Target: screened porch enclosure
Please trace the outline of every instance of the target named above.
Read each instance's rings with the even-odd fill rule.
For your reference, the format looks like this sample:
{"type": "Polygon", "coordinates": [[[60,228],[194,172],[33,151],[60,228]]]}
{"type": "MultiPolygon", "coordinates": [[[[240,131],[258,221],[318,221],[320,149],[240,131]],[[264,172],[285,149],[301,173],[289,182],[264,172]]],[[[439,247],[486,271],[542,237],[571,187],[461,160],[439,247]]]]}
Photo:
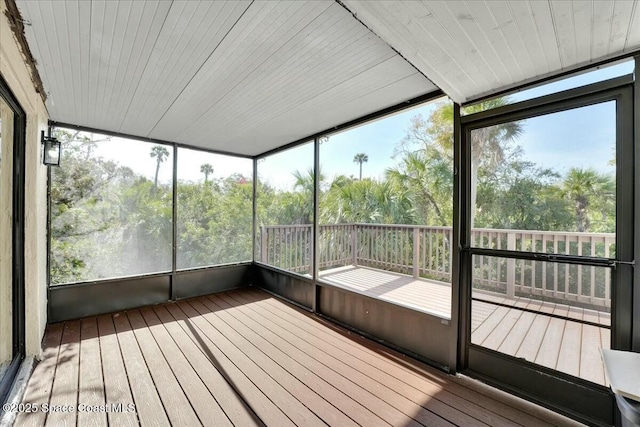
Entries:
{"type": "Polygon", "coordinates": [[[363,426],[544,425],[613,425],[620,421],[601,358],[602,348],[640,352],[640,275],[634,260],[640,252],[640,131],[640,0],[583,1],[287,0],[112,0],[0,0],[0,101],[2,136],[0,235],[7,237],[1,257],[0,306],[13,307],[1,313],[0,331],[12,348],[0,348],[0,402],[74,407],[73,411],[0,412],[0,424],[31,425],[359,425],[363,426]],[[43,142],[61,144],[59,168],[31,161],[43,142]],[[25,93],[25,83],[32,84],[37,103],[25,93]],[[42,357],[30,349],[42,338],[42,357]],[[80,411],[79,407],[108,407],[114,410],[80,411]],[[8,121],[7,101],[18,121],[8,121]]]}
{"type": "MultiPolygon", "coordinates": [[[[451,333],[463,322],[468,328],[467,345],[496,358],[507,357],[561,381],[575,382],[600,398],[606,412],[607,383],[599,350],[612,347],[613,267],[619,253],[618,216],[622,202],[616,167],[623,152],[618,144],[622,135],[608,127],[593,144],[614,150],[614,160],[595,159],[602,169],[580,168],[571,158],[555,169],[540,169],[541,164],[528,160],[542,154],[526,150],[528,136],[506,137],[512,126],[530,130],[545,128],[545,120],[582,120],[598,107],[608,125],[622,119],[610,101],[567,110],[506,123],[503,127],[482,129],[485,144],[495,138],[506,161],[500,164],[480,149],[475,172],[471,166],[466,184],[474,186],[472,228],[458,227],[469,232],[468,283],[457,277],[461,254],[454,226],[412,225],[412,221],[452,223],[455,207],[453,166],[453,147],[411,146],[438,127],[438,115],[456,106],[436,95],[421,104],[393,115],[255,157],[240,157],[166,142],[105,134],[78,126],[54,124],[51,131],[63,141],[65,166],[51,173],[51,321],[65,321],[252,285],[258,286],[446,370],[457,364],[457,350],[448,346],[459,335],[451,333]],[[409,126],[405,138],[397,137],[404,154],[381,173],[367,172],[365,152],[353,156],[360,176],[336,174],[329,180],[323,174],[331,170],[331,150],[344,149],[381,126],[392,126],[393,121],[409,126]],[[526,199],[532,204],[532,216],[519,216],[508,211],[526,199]],[[468,289],[469,313],[461,314],[456,295],[468,289]],[[581,180],[594,186],[578,196],[574,187],[581,180]],[[368,211],[387,221],[375,224],[368,211]],[[339,221],[363,216],[368,222],[339,221]],[[113,148],[127,145],[126,157],[113,148]],[[91,179],[77,180],[89,170],[91,179]],[[112,297],[115,288],[124,296],[112,297]]],[[[629,77],[623,76],[602,83],[624,88],[629,77]]],[[[471,155],[479,143],[471,134],[471,155]]],[[[452,136],[445,121],[444,139],[452,136]]],[[[383,140],[373,140],[368,146],[381,145],[383,140]]]]}

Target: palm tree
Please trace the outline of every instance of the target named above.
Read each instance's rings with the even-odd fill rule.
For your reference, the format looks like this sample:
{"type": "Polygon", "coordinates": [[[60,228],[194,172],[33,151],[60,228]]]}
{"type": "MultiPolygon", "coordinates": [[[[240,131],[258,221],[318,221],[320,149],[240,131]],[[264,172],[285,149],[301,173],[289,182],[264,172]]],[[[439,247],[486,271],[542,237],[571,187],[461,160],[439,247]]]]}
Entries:
{"type": "Polygon", "coordinates": [[[359,153],[354,156],[353,162],[354,160],[354,163],[359,163],[359,179],[362,180],[362,164],[368,162],[368,155],[364,153],[359,153]]]}
{"type": "MultiPolygon", "coordinates": [[[[478,171],[480,166],[492,167],[504,160],[504,149],[506,144],[518,138],[522,133],[522,123],[517,121],[476,129],[471,132],[471,186],[470,190],[471,196],[471,223],[473,227],[477,195],[478,171]]],[[[417,143],[427,150],[431,147],[441,150],[445,156],[453,157],[453,103],[443,103],[430,116],[428,122],[419,115],[414,117],[408,133],[402,142],[399,151],[405,154],[409,145],[417,143]]],[[[497,98],[470,106],[465,108],[465,113],[470,114],[501,107],[510,103],[509,98],[497,98]]]]}
{"type": "Polygon", "coordinates": [[[451,200],[453,189],[452,160],[443,156],[436,150],[431,149],[426,151],[422,150],[405,154],[400,165],[386,170],[387,181],[392,184],[398,193],[404,193],[409,200],[416,220],[421,224],[443,226],[452,224],[451,200]]]}
{"type": "MultiPolygon", "coordinates": [[[[292,173],[295,179],[294,188],[294,196],[297,207],[297,216],[296,223],[307,224],[311,223],[313,220],[314,209],[313,204],[315,183],[314,178],[314,168],[310,168],[303,172],[298,170],[292,173]]],[[[318,178],[321,183],[324,179],[320,170],[318,172],[318,178]]]]}
{"type": "Polygon", "coordinates": [[[606,210],[606,206],[615,200],[615,183],[611,176],[602,174],[591,168],[586,169],[576,168],[571,168],[565,177],[561,185],[561,192],[562,196],[570,200],[573,204],[576,221],[576,228],[578,232],[585,232],[590,231],[591,225],[589,215],[589,211],[591,207],[599,205],[603,207],[603,211],[606,210]]]}
{"type": "Polygon", "coordinates": [[[321,205],[320,219],[326,223],[352,223],[356,222],[367,223],[407,224],[414,223],[413,211],[411,207],[411,202],[404,193],[400,191],[387,181],[379,182],[375,180],[367,180],[361,181],[339,176],[331,184],[328,191],[324,195],[321,205]]]}
{"type": "Polygon", "coordinates": [[[156,168],[154,182],[154,189],[158,188],[157,187],[158,176],[160,165],[169,156],[169,152],[165,146],[157,145],[151,148],[150,157],[155,158],[157,163],[156,168]]]}
{"type": "Polygon", "coordinates": [[[208,181],[208,176],[214,172],[213,166],[207,163],[200,166],[200,172],[204,174],[205,176],[205,183],[209,182],[208,181]]]}

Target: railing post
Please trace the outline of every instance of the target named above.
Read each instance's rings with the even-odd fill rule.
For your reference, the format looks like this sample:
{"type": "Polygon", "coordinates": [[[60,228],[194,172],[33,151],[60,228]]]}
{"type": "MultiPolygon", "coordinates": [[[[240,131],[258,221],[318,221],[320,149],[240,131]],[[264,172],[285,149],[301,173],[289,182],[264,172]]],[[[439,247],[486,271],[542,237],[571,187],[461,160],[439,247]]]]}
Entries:
{"type": "Polygon", "coordinates": [[[351,232],[352,238],[352,263],[353,267],[358,265],[357,261],[358,249],[358,238],[357,234],[358,232],[358,228],[356,224],[352,224],[351,226],[352,230],[351,232]]]}
{"type": "Polygon", "coordinates": [[[314,256],[315,238],[314,240],[315,230],[313,224],[312,224],[310,225],[309,226],[309,250],[308,257],[309,265],[308,263],[309,270],[309,274],[313,276],[315,261],[314,256]]]}
{"type": "MultiPolygon", "coordinates": [[[[507,274],[506,293],[506,297],[510,299],[515,299],[515,278],[516,274],[515,261],[517,260],[509,258],[511,259],[507,259],[507,274]]],[[[516,250],[516,234],[508,231],[507,238],[507,250],[516,250]]]]}
{"type": "Polygon", "coordinates": [[[420,252],[419,235],[420,231],[418,227],[414,227],[413,230],[413,277],[417,279],[420,276],[419,271],[419,250],[420,252]]]}
{"type": "Polygon", "coordinates": [[[261,262],[266,264],[268,259],[267,250],[267,240],[264,226],[260,226],[260,251],[261,255],[260,258],[261,262]]]}

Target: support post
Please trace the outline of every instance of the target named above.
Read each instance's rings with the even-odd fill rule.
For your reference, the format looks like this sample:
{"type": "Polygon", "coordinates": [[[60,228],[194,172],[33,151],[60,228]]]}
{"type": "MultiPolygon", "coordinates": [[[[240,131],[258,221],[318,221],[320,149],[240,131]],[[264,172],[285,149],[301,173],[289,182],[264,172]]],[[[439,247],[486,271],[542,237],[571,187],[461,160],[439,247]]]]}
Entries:
{"type": "MultiPolygon", "coordinates": [[[[634,170],[634,217],[629,221],[632,223],[631,234],[634,238],[634,244],[635,252],[629,254],[636,262],[640,261],[640,166],[640,152],[637,148],[633,151],[635,169],[634,170]]],[[[632,334],[631,341],[631,347],[633,351],[640,352],[640,268],[636,267],[633,271],[631,280],[633,292],[633,300],[631,304],[631,311],[630,315],[632,320],[631,325],[632,334]]],[[[634,113],[633,122],[630,127],[633,129],[633,143],[628,145],[632,147],[640,147],[640,55],[635,55],[635,64],[634,95],[633,97],[635,104],[633,108],[634,113]]],[[[612,303],[615,294],[612,292],[612,303]]]]}
{"type": "Polygon", "coordinates": [[[320,190],[320,138],[316,137],[313,142],[314,144],[314,170],[313,168],[314,178],[313,205],[313,220],[311,246],[312,255],[311,260],[311,270],[310,272],[313,279],[313,298],[312,309],[314,313],[318,313],[319,298],[319,294],[317,282],[319,275],[319,212],[320,190]]]}
{"type": "MultiPolygon", "coordinates": [[[[256,261],[257,257],[257,225],[257,189],[258,181],[257,162],[259,161],[255,157],[252,162],[252,260],[256,261]]],[[[262,250],[262,246],[260,249],[262,250]]]]}
{"type": "Polygon", "coordinates": [[[413,230],[413,277],[417,279],[420,276],[419,271],[419,256],[420,246],[419,239],[420,231],[418,227],[414,227],[413,230]]]}
{"type": "Polygon", "coordinates": [[[176,291],[174,288],[174,280],[177,269],[177,245],[178,233],[177,222],[178,208],[177,204],[178,200],[177,186],[178,178],[177,174],[178,162],[178,147],[174,143],[173,148],[172,183],[172,265],[170,287],[171,300],[176,300],[176,291]]]}
{"type": "MultiPolygon", "coordinates": [[[[506,297],[510,299],[515,299],[515,259],[511,258],[507,260],[507,274],[506,293],[506,297]]],[[[509,232],[507,235],[507,250],[516,250],[516,237],[515,233],[509,232]]]]}
{"type": "Polygon", "coordinates": [[[268,248],[267,243],[268,241],[266,237],[265,228],[264,226],[260,226],[260,259],[262,263],[268,263],[268,256],[267,252],[268,248]]]}
{"type": "Polygon", "coordinates": [[[357,266],[357,262],[358,248],[357,249],[358,238],[357,234],[358,232],[358,228],[356,224],[351,224],[351,228],[352,248],[352,264],[353,266],[357,266]]]}

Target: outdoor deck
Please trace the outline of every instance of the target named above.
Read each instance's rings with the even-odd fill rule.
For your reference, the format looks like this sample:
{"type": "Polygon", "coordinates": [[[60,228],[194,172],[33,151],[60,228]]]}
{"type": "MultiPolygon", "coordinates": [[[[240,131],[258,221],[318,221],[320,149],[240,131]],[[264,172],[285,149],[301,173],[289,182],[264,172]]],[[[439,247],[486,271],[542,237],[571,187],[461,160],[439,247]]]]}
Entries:
{"type": "Polygon", "coordinates": [[[36,367],[27,387],[23,403],[47,404],[60,408],[64,405],[77,405],[134,404],[136,411],[20,413],[15,425],[117,426],[138,425],[174,426],[217,425],[340,425],[448,426],[453,425],[570,425],[575,423],[549,411],[465,379],[449,376],[297,309],[263,292],[247,289],[91,318],[49,325],[44,340],[44,358],[36,367]]]}
{"type": "MultiPolygon", "coordinates": [[[[599,384],[605,384],[604,367],[599,353],[599,348],[609,348],[610,336],[610,313],[538,301],[522,297],[511,300],[486,293],[474,292],[474,297],[484,301],[472,301],[472,342],[512,356],[521,357],[544,366],[577,376],[599,384]],[[583,324],[569,319],[588,321],[592,324],[583,324]],[[544,313],[571,318],[565,319],[549,316],[544,313]]],[[[412,309],[449,319],[451,307],[451,287],[446,283],[423,279],[416,279],[410,276],[366,267],[347,266],[319,272],[321,279],[328,283],[412,309]]]]}

